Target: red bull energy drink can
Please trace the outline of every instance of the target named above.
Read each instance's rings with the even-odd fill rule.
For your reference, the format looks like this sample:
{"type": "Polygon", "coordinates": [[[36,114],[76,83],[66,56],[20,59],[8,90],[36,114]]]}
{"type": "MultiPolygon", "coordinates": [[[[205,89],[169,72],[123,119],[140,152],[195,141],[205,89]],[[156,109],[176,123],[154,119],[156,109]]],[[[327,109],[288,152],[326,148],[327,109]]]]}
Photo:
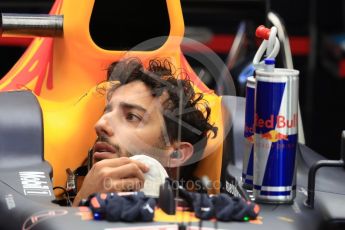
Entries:
{"type": "Polygon", "coordinates": [[[284,69],[274,68],[269,71],[265,70],[256,70],[256,77],[255,106],[254,129],[254,169],[253,192],[256,201],[267,203],[292,203],[296,195],[296,149],[298,137],[298,79],[299,71],[290,69],[284,69]]]}
{"type": "Polygon", "coordinates": [[[253,150],[254,142],[254,110],[255,88],[255,80],[253,76],[247,78],[246,88],[246,92],[245,115],[245,123],[244,132],[245,142],[243,158],[242,177],[242,187],[246,189],[252,189],[253,185],[253,162],[254,154],[253,150]]]}

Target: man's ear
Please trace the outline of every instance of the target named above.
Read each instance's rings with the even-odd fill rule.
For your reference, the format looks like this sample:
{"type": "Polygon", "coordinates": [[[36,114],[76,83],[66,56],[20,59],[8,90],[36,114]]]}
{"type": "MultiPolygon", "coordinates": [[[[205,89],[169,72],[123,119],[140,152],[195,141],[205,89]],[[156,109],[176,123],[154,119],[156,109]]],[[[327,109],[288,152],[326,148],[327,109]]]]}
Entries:
{"type": "Polygon", "coordinates": [[[194,148],[192,144],[188,142],[181,142],[177,145],[179,146],[170,154],[170,162],[169,167],[173,167],[171,168],[177,167],[182,165],[189,159],[190,159],[194,151],[194,148]]]}

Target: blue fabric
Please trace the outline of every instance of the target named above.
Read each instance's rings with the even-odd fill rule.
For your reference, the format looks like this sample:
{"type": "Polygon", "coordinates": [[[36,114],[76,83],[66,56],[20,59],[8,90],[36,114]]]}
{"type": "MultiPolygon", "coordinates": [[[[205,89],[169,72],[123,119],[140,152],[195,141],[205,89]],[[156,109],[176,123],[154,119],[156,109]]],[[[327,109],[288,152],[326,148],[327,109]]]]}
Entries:
{"type": "Polygon", "coordinates": [[[254,219],[258,216],[257,215],[254,211],[255,204],[250,202],[246,202],[244,199],[237,197],[231,197],[226,194],[219,194],[218,196],[212,197],[212,201],[214,204],[215,208],[216,218],[221,221],[233,221],[231,220],[240,221],[244,221],[246,217],[247,218],[250,219],[254,219]]]}
{"type": "Polygon", "coordinates": [[[105,219],[109,221],[124,221],[128,222],[141,221],[153,221],[154,213],[156,202],[153,198],[147,197],[142,192],[138,192],[130,195],[120,196],[115,193],[107,193],[105,199],[101,199],[101,194],[94,194],[90,199],[89,206],[93,213],[95,219],[100,220],[105,219]],[[93,199],[97,199],[98,203],[101,207],[95,207],[91,201],[93,199]]]}
{"type": "Polygon", "coordinates": [[[207,193],[188,192],[184,190],[181,190],[180,193],[183,197],[192,207],[195,213],[195,216],[201,219],[206,220],[210,219],[210,218],[214,217],[214,206],[211,199],[209,197],[207,193]]]}
{"type": "Polygon", "coordinates": [[[130,222],[135,221],[152,221],[154,216],[154,211],[156,203],[154,199],[152,198],[146,197],[143,192],[138,192],[137,195],[126,196],[122,197],[124,200],[123,206],[121,214],[121,220],[130,222]]]}
{"type": "Polygon", "coordinates": [[[108,198],[107,199],[106,208],[105,206],[106,214],[106,220],[115,222],[116,221],[120,221],[121,219],[121,212],[123,208],[123,206],[124,200],[119,196],[115,194],[114,194],[108,198]]]}
{"type": "Polygon", "coordinates": [[[89,198],[90,202],[89,205],[93,213],[94,219],[96,220],[100,220],[104,219],[106,211],[105,209],[106,205],[106,200],[101,198],[101,193],[94,193],[96,194],[92,194],[89,198]],[[92,204],[92,200],[95,199],[99,205],[95,206],[92,204]]]}
{"type": "MultiPolygon", "coordinates": [[[[115,193],[107,193],[105,200],[103,195],[101,199],[101,194],[95,194],[89,198],[89,205],[94,215],[94,219],[100,220],[105,219],[109,221],[144,222],[142,221],[148,222],[153,220],[156,203],[155,199],[145,196],[143,192],[139,192],[124,196],[120,196],[115,193]],[[97,199],[98,202],[92,202],[92,199],[97,199]],[[93,207],[93,203],[97,203],[97,207],[93,207]]],[[[241,198],[237,197],[231,197],[227,194],[221,194],[214,196],[210,196],[206,193],[198,193],[182,190],[180,194],[189,204],[193,208],[196,217],[205,220],[215,218],[220,221],[245,221],[251,219],[255,219],[259,215],[255,211],[255,203],[248,202],[241,198]]]]}
{"type": "Polygon", "coordinates": [[[213,218],[215,218],[220,221],[245,221],[251,219],[255,219],[259,213],[255,213],[255,203],[248,202],[241,198],[237,197],[231,197],[227,194],[223,193],[215,196],[210,196],[205,193],[201,193],[189,192],[185,190],[181,190],[180,194],[192,207],[195,213],[195,216],[201,219],[206,220],[213,218]]]}

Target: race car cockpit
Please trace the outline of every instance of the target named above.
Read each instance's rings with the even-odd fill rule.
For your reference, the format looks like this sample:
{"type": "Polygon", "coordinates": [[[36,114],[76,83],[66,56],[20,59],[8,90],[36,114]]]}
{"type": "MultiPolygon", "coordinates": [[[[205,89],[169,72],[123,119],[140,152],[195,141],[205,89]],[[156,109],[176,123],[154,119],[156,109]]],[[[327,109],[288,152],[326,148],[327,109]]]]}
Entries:
{"type": "MultiPolygon", "coordinates": [[[[312,181],[315,188],[315,174],[320,165],[312,165],[324,158],[301,143],[297,143],[297,172],[296,197],[291,204],[260,204],[260,213],[255,205],[250,206],[256,217],[248,218],[249,214],[241,215],[241,221],[233,217],[242,210],[248,210],[246,205],[254,204],[253,192],[241,186],[243,154],[246,140],[244,136],[245,98],[236,96],[231,77],[222,61],[214,56],[205,56],[200,62],[211,69],[216,69],[224,77],[219,80],[221,90],[216,93],[203,83],[190,65],[181,49],[184,32],[183,16],[180,2],[175,0],[159,1],[113,1],[97,0],[85,2],[80,1],[56,0],[49,15],[28,15],[2,14],[1,36],[26,36],[33,37],[33,41],[16,64],[0,81],[0,186],[0,225],[10,229],[58,229],[62,228],[105,229],[121,228],[127,229],[195,229],[203,224],[203,229],[249,229],[277,227],[287,229],[342,229],[345,225],[345,215],[343,207],[345,186],[342,175],[345,175],[343,159],[337,162],[321,161],[321,165],[342,167],[320,170],[317,176],[315,192],[312,181]],[[199,178],[207,178],[216,186],[206,187],[203,195],[192,195],[182,189],[175,189],[170,197],[169,185],[161,190],[168,199],[157,199],[162,208],[156,208],[153,222],[137,221],[129,223],[125,221],[98,221],[90,205],[94,205],[91,199],[79,207],[60,206],[55,203],[56,195],[61,194],[58,188],[64,189],[66,185],[66,169],[77,169],[83,162],[96,137],[93,126],[104,110],[105,96],[99,93],[99,85],[106,80],[106,68],[110,63],[129,57],[137,57],[145,63],[152,57],[168,57],[176,67],[185,70],[194,84],[195,92],[202,92],[212,109],[210,120],[219,128],[217,138],[209,138],[203,157],[194,173],[199,178]],[[209,218],[203,222],[195,215],[175,207],[173,218],[162,210],[165,204],[175,200],[174,194],[183,194],[192,202],[196,200],[203,202],[224,202],[237,197],[242,206],[226,219],[209,218]],[[116,36],[108,35],[108,30],[117,30],[116,36]],[[135,11],[144,5],[149,11],[135,11]],[[220,92],[228,92],[224,96],[220,92]],[[214,198],[206,194],[214,194],[214,198]]],[[[188,41],[200,45],[198,41],[188,41]]],[[[102,195],[95,196],[102,200],[102,195]]],[[[145,206],[148,211],[151,206],[145,206]]],[[[345,146],[342,150],[344,156],[345,146]]],[[[224,210],[223,206],[218,211],[224,210]]]]}

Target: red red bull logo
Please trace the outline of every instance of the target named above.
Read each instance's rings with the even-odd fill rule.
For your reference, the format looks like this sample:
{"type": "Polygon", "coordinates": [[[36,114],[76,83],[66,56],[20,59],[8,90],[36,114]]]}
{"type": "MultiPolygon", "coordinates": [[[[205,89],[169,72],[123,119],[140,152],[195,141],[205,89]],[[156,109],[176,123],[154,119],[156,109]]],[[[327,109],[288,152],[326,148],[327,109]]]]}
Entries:
{"type": "Polygon", "coordinates": [[[286,117],[282,115],[279,115],[275,117],[273,114],[271,114],[269,119],[265,120],[261,118],[259,118],[258,114],[255,114],[255,122],[256,128],[265,128],[269,129],[280,128],[297,128],[298,120],[297,113],[293,114],[292,119],[286,119],[286,117]],[[276,127],[274,127],[274,124],[276,124],[276,127]]]}
{"type": "Polygon", "coordinates": [[[262,134],[261,133],[261,137],[268,140],[272,142],[276,142],[280,140],[286,140],[286,141],[288,140],[288,136],[287,134],[283,134],[276,131],[276,130],[272,130],[266,133],[262,134]]]}
{"type": "Polygon", "coordinates": [[[297,128],[298,120],[297,114],[295,112],[292,117],[291,119],[287,119],[285,116],[281,115],[276,116],[276,117],[272,114],[266,120],[259,117],[257,113],[255,116],[255,126],[257,130],[257,133],[260,133],[260,131],[265,131],[265,133],[261,134],[261,137],[270,141],[271,142],[276,142],[280,140],[285,140],[287,141],[289,136],[286,134],[281,133],[276,130],[287,128],[285,129],[297,128]],[[260,130],[260,129],[264,129],[265,130],[260,130]]]}

